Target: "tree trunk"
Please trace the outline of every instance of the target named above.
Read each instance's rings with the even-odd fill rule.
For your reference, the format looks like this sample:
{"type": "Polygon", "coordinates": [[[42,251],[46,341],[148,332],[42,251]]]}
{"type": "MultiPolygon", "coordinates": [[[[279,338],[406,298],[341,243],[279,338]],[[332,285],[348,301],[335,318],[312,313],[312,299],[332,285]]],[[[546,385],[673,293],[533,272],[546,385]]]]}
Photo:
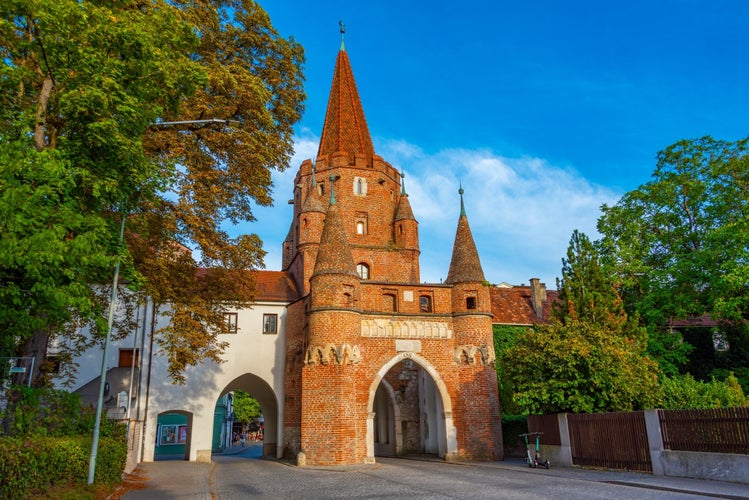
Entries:
{"type": "Polygon", "coordinates": [[[39,102],[37,107],[34,136],[34,141],[37,151],[43,151],[47,146],[45,135],[46,129],[46,113],[49,99],[52,92],[53,82],[51,77],[48,75],[44,78],[39,98],[39,102]]]}

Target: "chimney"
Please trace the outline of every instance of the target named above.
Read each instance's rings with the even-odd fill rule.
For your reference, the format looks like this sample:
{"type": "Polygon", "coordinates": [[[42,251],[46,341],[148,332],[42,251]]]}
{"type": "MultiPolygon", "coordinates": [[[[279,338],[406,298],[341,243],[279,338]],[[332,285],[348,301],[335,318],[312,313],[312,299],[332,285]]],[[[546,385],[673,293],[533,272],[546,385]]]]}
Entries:
{"type": "Polygon", "coordinates": [[[543,319],[543,304],[546,300],[546,285],[540,282],[539,278],[530,278],[531,300],[531,305],[539,321],[543,319]]]}

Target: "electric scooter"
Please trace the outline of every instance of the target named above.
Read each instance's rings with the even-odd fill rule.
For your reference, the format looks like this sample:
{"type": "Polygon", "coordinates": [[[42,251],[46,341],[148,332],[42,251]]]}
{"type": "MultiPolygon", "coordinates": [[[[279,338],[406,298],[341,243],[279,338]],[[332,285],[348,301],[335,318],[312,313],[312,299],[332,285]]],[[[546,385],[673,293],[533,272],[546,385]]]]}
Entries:
{"type": "Polygon", "coordinates": [[[526,458],[528,466],[533,468],[537,468],[540,466],[549,469],[550,467],[550,463],[548,459],[542,461],[539,451],[540,447],[540,436],[543,432],[534,432],[532,433],[521,434],[518,436],[523,437],[526,447],[526,458]],[[536,435],[535,446],[535,457],[531,451],[531,446],[529,442],[528,436],[532,436],[536,435]]]}

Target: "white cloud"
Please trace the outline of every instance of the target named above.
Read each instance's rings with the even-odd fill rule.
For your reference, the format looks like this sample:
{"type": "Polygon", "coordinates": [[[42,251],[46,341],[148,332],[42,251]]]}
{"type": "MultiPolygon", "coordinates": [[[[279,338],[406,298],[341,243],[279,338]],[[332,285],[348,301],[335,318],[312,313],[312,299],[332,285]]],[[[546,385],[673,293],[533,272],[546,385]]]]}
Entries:
{"type": "Polygon", "coordinates": [[[620,195],[602,186],[594,185],[574,170],[558,167],[536,157],[507,158],[488,150],[449,149],[427,154],[415,146],[408,147],[400,141],[392,143],[385,140],[378,150],[395,165],[403,168],[406,174],[406,188],[416,217],[419,221],[422,254],[421,265],[422,280],[436,282],[446,277],[460,208],[459,185],[464,188],[464,203],[486,278],[492,282],[526,283],[529,278],[538,277],[553,289],[561,270],[561,260],[564,256],[573,230],[578,229],[593,238],[598,237],[595,228],[601,203],[615,203],[620,195]]]}
{"type": "MultiPolygon", "coordinates": [[[[596,239],[595,227],[601,203],[616,203],[620,195],[605,187],[593,184],[572,169],[552,165],[542,159],[529,157],[513,158],[504,157],[486,149],[478,150],[448,149],[429,154],[417,146],[404,141],[375,138],[375,149],[384,159],[405,172],[405,184],[414,213],[419,223],[420,244],[422,252],[420,261],[422,282],[439,282],[447,276],[460,207],[459,184],[464,188],[464,204],[486,277],[491,282],[528,283],[528,278],[537,277],[553,289],[573,230],[577,229],[596,239]]],[[[316,155],[319,138],[305,129],[296,139],[294,157],[288,171],[273,174],[275,207],[255,211],[258,221],[248,229],[261,235],[267,252],[266,263],[268,269],[281,269],[281,245],[291,223],[292,209],[286,202],[292,191],[293,178],[301,162],[316,155]]]]}

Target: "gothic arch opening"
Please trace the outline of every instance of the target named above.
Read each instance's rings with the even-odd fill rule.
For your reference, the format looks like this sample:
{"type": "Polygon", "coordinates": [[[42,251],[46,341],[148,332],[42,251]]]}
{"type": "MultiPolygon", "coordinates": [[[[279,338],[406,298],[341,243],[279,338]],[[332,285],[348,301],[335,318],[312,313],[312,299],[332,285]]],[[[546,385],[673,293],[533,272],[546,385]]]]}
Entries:
{"type": "Polygon", "coordinates": [[[404,351],[381,368],[371,385],[368,405],[367,440],[367,461],[373,462],[376,456],[387,456],[413,454],[432,454],[444,458],[457,452],[456,432],[452,420],[451,402],[443,381],[437,372],[425,359],[414,353],[404,351]]]}
{"type": "Polygon", "coordinates": [[[251,420],[258,424],[262,423],[264,427],[261,438],[251,442],[249,432],[245,446],[263,445],[257,447],[257,456],[277,458],[278,448],[277,444],[282,437],[282,420],[283,416],[279,410],[277,398],[271,386],[264,380],[257,376],[250,373],[246,373],[236,378],[225,386],[218,399],[214,413],[213,438],[212,451],[216,452],[228,446],[232,446],[232,435],[234,431],[240,430],[249,431],[249,422],[242,424],[235,418],[235,414],[232,410],[236,400],[235,391],[241,391],[250,395],[260,404],[261,415],[251,420]]]}

